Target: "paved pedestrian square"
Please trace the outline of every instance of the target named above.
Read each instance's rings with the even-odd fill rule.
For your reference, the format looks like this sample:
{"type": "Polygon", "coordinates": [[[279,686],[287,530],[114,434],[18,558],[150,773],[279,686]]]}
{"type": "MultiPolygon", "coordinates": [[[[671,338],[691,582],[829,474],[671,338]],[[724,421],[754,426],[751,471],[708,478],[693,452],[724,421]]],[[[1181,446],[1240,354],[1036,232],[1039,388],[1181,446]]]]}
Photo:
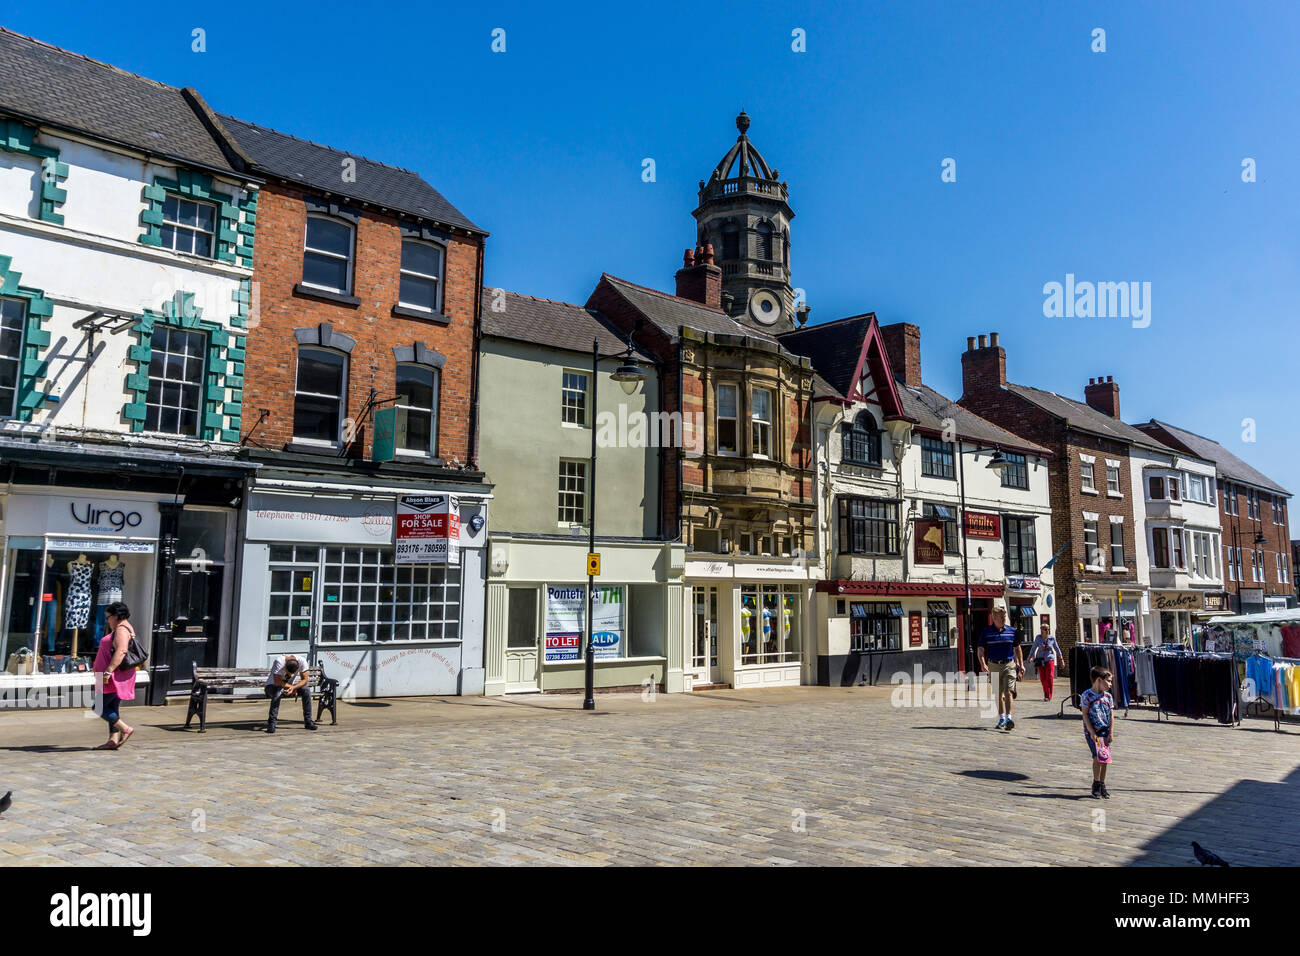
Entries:
{"type": "Polygon", "coordinates": [[[209,732],[183,731],[184,705],[125,711],[139,730],[122,752],[91,751],[104,737],[104,724],[76,712],[0,713],[0,790],[15,790],[14,807],[0,819],[0,864],[722,864],[809,865],[1190,864],[1193,839],[1237,865],[1300,865],[1300,830],[1282,823],[1300,818],[1300,725],[1275,734],[1271,721],[1250,720],[1240,729],[1184,720],[1156,721],[1154,711],[1135,709],[1118,721],[1109,802],[1089,798],[1090,768],[1077,712],[1035,700],[1037,688],[1022,684],[1015,731],[1000,734],[977,708],[893,707],[890,688],[797,688],[668,696],[600,695],[595,713],[583,713],[577,695],[343,701],[338,725],[310,733],[283,715],[279,734],[263,734],[265,703],[211,704],[209,732]]]}

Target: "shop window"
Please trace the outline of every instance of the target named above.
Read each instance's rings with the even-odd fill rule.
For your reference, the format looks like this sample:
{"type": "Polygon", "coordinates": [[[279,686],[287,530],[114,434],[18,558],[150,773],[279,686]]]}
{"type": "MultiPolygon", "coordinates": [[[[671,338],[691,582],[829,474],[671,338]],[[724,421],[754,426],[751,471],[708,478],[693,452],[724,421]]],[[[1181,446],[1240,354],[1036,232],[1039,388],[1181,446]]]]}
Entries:
{"type": "Polygon", "coordinates": [[[757,585],[741,585],[741,665],[780,663],[799,661],[801,648],[801,596],[798,586],[769,584],[757,585]]]}
{"type": "Polygon", "coordinates": [[[346,356],[338,352],[319,348],[299,347],[294,412],[294,440],[327,445],[336,445],[341,441],[347,362],[346,356]]]}
{"type": "Polygon", "coordinates": [[[313,215],[307,217],[304,249],[303,272],[303,285],[347,295],[350,291],[352,275],[353,230],[350,225],[328,218],[313,215]]]}
{"type": "Polygon", "coordinates": [[[695,606],[694,611],[695,626],[692,659],[692,667],[702,671],[706,667],[712,669],[718,667],[718,590],[717,586],[697,587],[693,589],[695,606]]]}
{"type": "Polygon", "coordinates": [[[751,453],[754,457],[772,458],[772,433],[773,429],[772,406],[772,391],[765,389],[754,389],[752,394],[753,406],[752,410],[751,453]]]}
{"type": "Polygon", "coordinates": [[[850,606],[850,650],[854,652],[900,650],[902,637],[902,604],[891,602],[852,602],[850,606]]]}
{"type": "Polygon", "coordinates": [[[1006,452],[1003,457],[1007,463],[1005,467],[1001,469],[1001,485],[1005,487],[1027,490],[1029,487],[1026,455],[1006,452]]]}
{"type": "Polygon", "coordinates": [[[587,426],[587,408],[588,374],[564,369],[562,380],[561,406],[562,410],[562,423],[587,426]]]}
{"type": "Polygon", "coordinates": [[[314,609],[320,549],[315,547],[271,546],[270,551],[270,572],[268,622],[268,641],[310,641],[314,609]]]}
{"type": "Polygon", "coordinates": [[[721,455],[738,455],[738,386],[731,384],[720,384],[717,388],[717,452],[721,455]]]}
{"type": "Polygon", "coordinates": [[[145,431],[191,436],[199,436],[208,339],[204,333],[165,325],[155,325],[150,338],[150,360],[145,408],[145,431]]]}
{"type": "Polygon", "coordinates": [[[443,249],[439,246],[413,240],[402,240],[399,293],[399,304],[404,307],[437,314],[441,307],[440,296],[444,257],[443,249]]]}
{"type": "Polygon", "coordinates": [[[921,436],[922,472],[924,476],[948,479],[955,479],[955,463],[952,443],[943,441],[927,436],[921,436]]]}
{"type": "Polygon", "coordinates": [[[162,248],[212,259],[216,231],[216,207],[209,203],[190,200],[168,193],[163,202],[162,216],[163,220],[159,231],[162,248]]]}
{"type": "Polygon", "coordinates": [[[587,495],[586,487],[587,461],[562,460],[559,465],[558,490],[558,520],[560,524],[571,525],[584,525],[587,517],[586,505],[587,495]]]}
{"type": "Polygon", "coordinates": [[[951,606],[946,602],[930,601],[927,605],[927,646],[932,649],[947,648],[951,646],[952,613],[951,606]]]}
{"type": "Polygon", "coordinates": [[[899,551],[898,502],[842,496],[838,500],[840,549],[842,553],[857,554],[897,555],[899,551]]]}
{"type": "Polygon", "coordinates": [[[0,298],[0,417],[14,417],[18,415],[17,402],[18,389],[22,375],[24,332],[26,321],[26,310],[24,302],[18,298],[0,298]]]}
{"type": "Polygon", "coordinates": [[[864,410],[858,413],[852,422],[842,426],[842,459],[845,463],[880,467],[882,460],[882,448],[881,433],[870,413],[864,410]]]}
{"type": "Polygon", "coordinates": [[[952,506],[928,503],[922,505],[922,517],[929,519],[941,519],[943,524],[944,552],[948,554],[959,554],[959,544],[956,511],[952,506]]]}
{"type": "Polygon", "coordinates": [[[394,564],[392,548],[327,548],[324,554],[320,604],[321,618],[319,639],[321,643],[459,640],[460,568],[455,566],[394,564]]]}
{"type": "MultiPolygon", "coordinates": [[[[1007,573],[1035,575],[1038,571],[1035,531],[1035,519],[1028,517],[1003,516],[1005,555],[1005,568],[1007,573]]],[[[1095,545],[1095,522],[1094,524],[1094,547],[1095,545]]]]}
{"type": "Polygon", "coordinates": [[[396,405],[396,437],[398,450],[406,454],[426,456],[435,456],[438,424],[439,370],[427,365],[399,364],[396,371],[397,400],[396,405]]]}

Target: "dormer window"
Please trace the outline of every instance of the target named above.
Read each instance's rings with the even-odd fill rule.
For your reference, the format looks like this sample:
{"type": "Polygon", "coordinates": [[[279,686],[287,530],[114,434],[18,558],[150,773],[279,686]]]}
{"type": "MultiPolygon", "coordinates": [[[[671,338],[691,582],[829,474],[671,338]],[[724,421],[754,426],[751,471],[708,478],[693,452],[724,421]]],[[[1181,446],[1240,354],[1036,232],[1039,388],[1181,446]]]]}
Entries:
{"type": "Polygon", "coordinates": [[[845,463],[879,467],[881,463],[882,449],[881,434],[871,414],[864,410],[859,413],[852,422],[843,426],[842,431],[843,444],[842,459],[845,463]]]}

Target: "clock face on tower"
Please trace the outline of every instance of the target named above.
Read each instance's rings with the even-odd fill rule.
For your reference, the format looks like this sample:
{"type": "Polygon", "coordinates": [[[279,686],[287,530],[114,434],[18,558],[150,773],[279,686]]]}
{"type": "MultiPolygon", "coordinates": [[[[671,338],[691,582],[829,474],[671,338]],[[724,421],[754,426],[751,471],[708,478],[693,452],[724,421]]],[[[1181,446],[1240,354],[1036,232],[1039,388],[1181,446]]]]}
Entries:
{"type": "Polygon", "coordinates": [[[783,309],[779,298],[771,291],[767,289],[757,290],[751,297],[748,306],[751,317],[757,322],[764,325],[772,325],[780,319],[783,309]]]}

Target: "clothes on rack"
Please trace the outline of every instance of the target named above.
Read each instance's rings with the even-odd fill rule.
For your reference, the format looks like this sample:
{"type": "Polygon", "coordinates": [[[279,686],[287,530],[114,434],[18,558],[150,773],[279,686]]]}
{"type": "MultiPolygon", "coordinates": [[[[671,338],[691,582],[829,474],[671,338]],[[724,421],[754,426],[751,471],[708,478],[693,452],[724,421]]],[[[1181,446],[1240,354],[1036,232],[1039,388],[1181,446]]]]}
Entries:
{"type": "Polygon", "coordinates": [[[1134,683],[1135,671],[1133,659],[1134,649],[1116,644],[1075,644],[1070,649],[1069,663],[1072,695],[1079,695],[1092,686],[1091,669],[1096,666],[1104,667],[1113,677],[1111,692],[1117,706],[1127,709],[1138,692],[1134,683]]]}
{"type": "Polygon", "coordinates": [[[1276,709],[1287,714],[1296,715],[1300,714],[1300,662],[1290,661],[1273,661],[1273,685],[1270,701],[1276,709]]]}
{"type": "Polygon", "coordinates": [[[1246,660],[1246,677],[1253,682],[1255,695],[1270,700],[1273,693],[1274,673],[1275,665],[1273,660],[1262,655],[1254,654],[1246,660]]]}
{"type": "Polygon", "coordinates": [[[1212,718],[1223,724],[1234,724],[1237,719],[1237,672],[1234,660],[1228,656],[1158,651],[1153,653],[1153,666],[1160,709],[1166,713],[1197,719],[1212,718]]]}
{"type": "Polygon", "coordinates": [[[1281,636],[1281,652],[1278,656],[1294,658],[1300,658],[1300,625],[1285,625],[1280,628],[1281,636]]]}
{"type": "Polygon", "coordinates": [[[1138,648],[1134,655],[1134,662],[1136,695],[1140,697],[1156,696],[1156,687],[1154,671],[1152,661],[1152,651],[1148,648],[1138,648]]]}

